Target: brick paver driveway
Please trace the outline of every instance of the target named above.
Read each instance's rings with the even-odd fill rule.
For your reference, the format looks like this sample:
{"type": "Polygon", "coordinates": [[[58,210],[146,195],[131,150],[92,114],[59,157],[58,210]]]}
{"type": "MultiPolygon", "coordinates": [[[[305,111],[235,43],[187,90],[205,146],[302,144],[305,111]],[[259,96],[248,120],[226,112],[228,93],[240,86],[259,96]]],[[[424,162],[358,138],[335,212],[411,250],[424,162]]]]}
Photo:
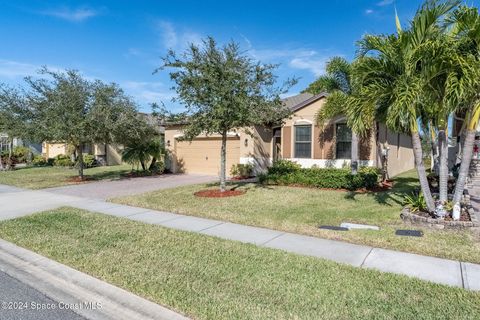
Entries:
{"type": "Polygon", "coordinates": [[[218,180],[216,176],[185,174],[163,174],[165,175],[150,177],[127,178],[111,181],[106,181],[92,182],[83,184],[43,189],[43,191],[59,194],[86,198],[105,199],[142,193],[156,190],[176,187],[186,185],[213,182],[218,180]]]}

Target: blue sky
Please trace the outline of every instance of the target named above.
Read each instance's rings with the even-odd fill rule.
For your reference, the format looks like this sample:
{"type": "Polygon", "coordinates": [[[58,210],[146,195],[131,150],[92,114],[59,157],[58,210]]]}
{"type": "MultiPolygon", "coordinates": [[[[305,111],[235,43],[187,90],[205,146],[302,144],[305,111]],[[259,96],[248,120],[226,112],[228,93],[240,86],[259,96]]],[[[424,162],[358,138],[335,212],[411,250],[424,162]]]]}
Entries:
{"type": "MultiPolygon", "coordinates": [[[[280,81],[290,77],[300,77],[299,83],[289,91],[289,95],[298,93],[323,72],[325,62],[330,56],[339,55],[351,59],[355,52],[355,43],[364,33],[385,33],[394,32],[394,1],[388,0],[365,1],[361,0],[288,1],[112,1],[8,1],[0,0],[0,40],[0,82],[14,85],[21,84],[23,76],[32,75],[43,65],[57,69],[70,68],[80,70],[85,76],[119,84],[138,103],[142,110],[149,111],[149,103],[163,101],[168,109],[179,112],[182,106],[169,102],[174,95],[167,71],[152,76],[152,71],[159,65],[168,48],[181,52],[189,42],[197,43],[207,35],[211,35],[221,43],[236,40],[251,56],[264,62],[281,64],[277,72],[280,81]]],[[[397,0],[395,4],[404,25],[422,2],[415,0],[397,0]]]]}

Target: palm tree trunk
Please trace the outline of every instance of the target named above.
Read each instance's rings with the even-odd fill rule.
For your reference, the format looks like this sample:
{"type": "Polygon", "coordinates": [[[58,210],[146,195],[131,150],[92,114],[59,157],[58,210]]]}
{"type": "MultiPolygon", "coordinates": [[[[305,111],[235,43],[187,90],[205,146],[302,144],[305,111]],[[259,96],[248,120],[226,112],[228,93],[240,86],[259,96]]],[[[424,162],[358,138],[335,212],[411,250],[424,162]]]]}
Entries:
{"type": "Polygon", "coordinates": [[[445,129],[441,129],[438,134],[439,150],[439,199],[442,203],[448,201],[448,142],[445,129]]]}
{"type": "Polygon", "coordinates": [[[77,148],[77,156],[79,175],[79,177],[82,181],[84,177],[84,171],[83,152],[83,144],[80,144],[77,148]]]}
{"type": "Polygon", "coordinates": [[[351,174],[356,175],[358,171],[359,159],[359,139],[358,135],[354,132],[352,130],[351,151],[351,174]]]}
{"type": "Polygon", "coordinates": [[[463,150],[462,155],[461,163],[455,189],[453,200],[454,204],[461,201],[466,182],[467,177],[469,172],[470,165],[472,157],[475,140],[476,130],[467,130],[466,135],[462,149],[463,150]]]}
{"type": "Polygon", "coordinates": [[[421,189],[425,199],[428,211],[432,213],[435,209],[435,205],[431,194],[423,160],[423,154],[422,150],[420,137],[418,132],[412,132],[411,134],[412,140],[413,150],[416,167],[417,172],[420,183],[421,189]]]}
{"type": "Polygon", "coordinates": [[[227,137],[227,133],[225,130],[222,134],[221,156],[220,179],[220,191],[222,192],[226,191],[226,151],[227,137]]]}

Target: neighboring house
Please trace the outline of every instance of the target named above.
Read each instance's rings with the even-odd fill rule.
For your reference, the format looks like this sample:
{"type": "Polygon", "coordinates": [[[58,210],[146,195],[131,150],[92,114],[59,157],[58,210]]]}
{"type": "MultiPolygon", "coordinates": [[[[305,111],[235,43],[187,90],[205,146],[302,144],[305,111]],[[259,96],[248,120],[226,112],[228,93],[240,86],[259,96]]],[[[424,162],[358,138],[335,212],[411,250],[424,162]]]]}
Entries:
{"type": "MultiPolygon", "coordinates": [[[[14,148],[18,146],[24,146],[29,148],[33,154],[40,154],[41,152],[41,145],[39,144],[26,142],[19,138],[13,138],[13,146],[14,148]]],[[[10,140],[7,134],[3,133],[0,133],[0,152],[8,152],[8,151],[10,147],[10,140]]]]}
{"type": "MultiPolygon", "coordinates": [[[[102,165],[118,165],[122,163],[121,157],[122,147],[120,146],[108,144],[88,144],[84,146],[83,153],[86,154],[90,154],[94,155],[96,160],[102,165]]],[[[46,158],[53,158],[59,155],[66,155],[72,153],[67,144],[63,143],[52,143],[44,142],[42,145],[42,155],[46,158]]]]}
{"type": "MultiPolygon", "coordinates": [[[[263,171],[274,161],[280,159],[286,159],[294,161],[305,167],[349,167],[351,156],[351,130],[347,127],[345,117],[336,117],[325,124],[323,130],[314,124],[316,115],[325,102],[326,94],[314,95],[306,93],[284,99],[284,103],[294,111],[294,115],[281,126],[275,127],[259,127],[245,128],[229,133],[227,144],[227,171],[233,164],[242,163],[253,163],[257,172],[263,171]]],[[[169,160],[166,166],[173,172],[181,172],[205,174],[218,174],[220,167],[220,153],[221,139],[220,135],[198,136],[192,141],[182,141],[182,131],[184,124],[166,124],[165,135],[166,148],[169,152],[169,160]]],[[[389,131],[383,124],[377,124],[375,129],[366,137],[360,139],[359,151],[360,165],[382,167],[385,157],[381,155],[388,154],[387,168],[389,176],[394,176],[400,173],[414,168],[414,161],[410,136],[389,131]]]]}
{"type": "MultiPolygon", "coordinates": [[[[82,153],[94,155],[100,165],[117,165],[122,164],[122,156],[123,146],[116,144],[86,144],[82,153]]],[[[47,158],[53,158],[59,155],[66,155],[72,153],[69,149],[68,144],[62,143],[43,142],[41,148],[42,155],[47,158]]],[[[146,119],[149,124],[157,127],[160,138],[163,139],[165,129],[157,117],[151,114],[138,113],[146,119]]]]}

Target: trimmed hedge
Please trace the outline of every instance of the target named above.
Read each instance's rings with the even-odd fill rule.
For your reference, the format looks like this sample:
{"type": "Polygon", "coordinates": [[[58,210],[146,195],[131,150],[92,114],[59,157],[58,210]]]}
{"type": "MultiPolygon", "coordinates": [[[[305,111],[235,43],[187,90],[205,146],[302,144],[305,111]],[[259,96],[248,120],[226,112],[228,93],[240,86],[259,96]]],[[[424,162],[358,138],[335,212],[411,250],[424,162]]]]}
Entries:
{"type": "Polygon", "coordinates": [[[341,189],[356,190],[362,188],[374,188],[378,183],[379,173],[377,168],[367,167],[360,168],[357,175],[352,175],[349,169],[323,168],[301,168],[296,164],[296,166],[284,163],[290,161],[282,160],[279,166],[275,164],[269,169],[267,174],[259,175],[259,181],[264,184],[287,185],[298,185],[311,187],[341,189]]]}

